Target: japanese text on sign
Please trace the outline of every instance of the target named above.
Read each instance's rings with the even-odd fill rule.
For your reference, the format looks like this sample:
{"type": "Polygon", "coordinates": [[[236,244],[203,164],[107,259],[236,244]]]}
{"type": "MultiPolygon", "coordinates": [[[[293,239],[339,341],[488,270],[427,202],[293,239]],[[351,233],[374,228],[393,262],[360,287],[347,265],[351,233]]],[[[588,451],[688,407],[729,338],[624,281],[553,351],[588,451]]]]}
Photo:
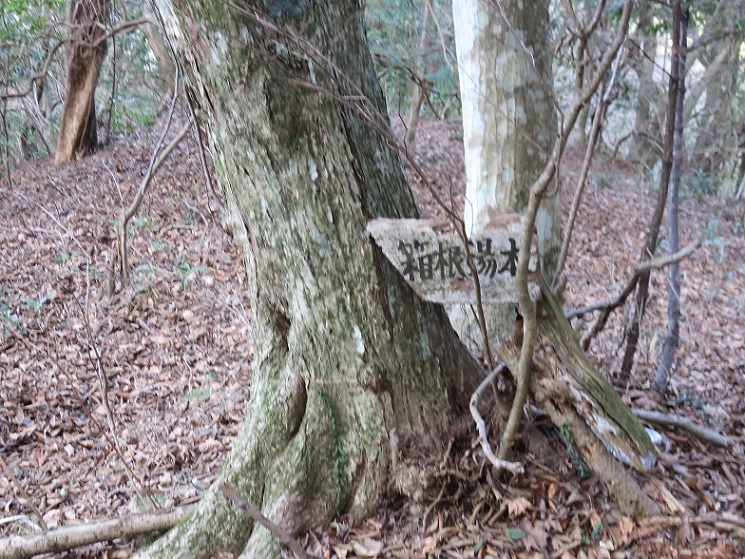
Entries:
{"type": "MultiPolygon", "coordinates": [[[[430,221],[411,219],[377,219],[369,222],[367,228],[385,255],[412,288],[425,300],[443,303],[473,303],[477,301],[476,285],[466,258],[471,256],[479,281],[481,302],[517,302],[516,280],[517,266],[520,257],[519,248],[522,236],[520,215],[504,215],[495,220],[490,226],[481,231],[465,244],[456,233],[443,231],[442,224],[430,221]]],[[[537,244],[534,239],[529,256],[528,290],[532,297],[536,297],[539,291],[538,251],[537,244]]]]}
{"type": "MultiPolygon", "coordinates": [[[[440,279],[455,278],[464,279],[470,276],[466,262],[467,254],[463,247],[437,240],[436,247],[429,247],[433,243],[416,241],[410,242],[399,240],[398,250],[404,257],[402,273],[409,281],[423,281],[432,280],[438,275],[440,279]]],[[[491,238],[469,242],[469,249],[479,276],[492,278],[497,274],[507,273],[511,276],[515,276],[519,250],[515,238],[508,237],[509,245],[506,250],[494,251],[491,238]]]]}

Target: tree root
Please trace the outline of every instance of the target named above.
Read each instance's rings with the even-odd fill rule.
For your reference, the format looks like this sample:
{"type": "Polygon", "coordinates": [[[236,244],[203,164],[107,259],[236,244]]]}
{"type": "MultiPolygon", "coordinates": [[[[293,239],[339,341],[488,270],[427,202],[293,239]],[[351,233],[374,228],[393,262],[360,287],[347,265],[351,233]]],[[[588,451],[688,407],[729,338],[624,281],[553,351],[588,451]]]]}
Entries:
{"type": "Polygon", "coordinates": [[[298,559],[308,559],[308,555],[299,544],[289,533],[280,526],[272,522],[268,519],[253,505],[243,498],[229,486],[225,484],[221,484],[219,488],[224,493],[245,512],[251,517],[253,521],[260,525],[271,532],[275,536],[286,546],[291,549],[298,559]]]}

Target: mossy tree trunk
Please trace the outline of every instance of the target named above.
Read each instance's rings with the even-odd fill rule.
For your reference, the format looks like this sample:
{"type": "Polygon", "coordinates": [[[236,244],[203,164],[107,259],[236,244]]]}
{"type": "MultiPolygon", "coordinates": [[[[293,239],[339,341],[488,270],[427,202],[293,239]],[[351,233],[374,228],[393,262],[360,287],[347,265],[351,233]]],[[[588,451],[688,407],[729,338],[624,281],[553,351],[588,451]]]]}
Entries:
{"type": "Polygon", "coordinates": [[[56,150],[55,161],[59,163],[75,160],[93,152],[97,144],[97,130],[95,104],[95,92],[101,69],[107,50],[107,42],[101,38],[107,33],[104,25],[108,21],[111,7],[111,0],[71,0],[70,8],[71,42],[68,58],[68,72],[65,98],[56,150]]]}
{"type": "MultiPolygon", "coordinates": [[[[187,80],[198,98],[235,235],[244,247],[252,297],[254,353],[251,392],[244,427],[217,481],[229,484],[275,522],[295,534],[327,522],[337,514],[366,515],[378,504],[394,473],[399,451],[413,444],[422,450],[443,444],[450,418],[464,411],[480,370],[460,345],[441,307],[421,302],[401,280],[365,232],[367,220],[378,217],[415,217],[416,209],[397,156],[379,132],[388,130],[386,111],[367,46],[359,3],[346,0],[230,3],[201,0],[157,0],[167,31],[177,46],[187,80]]],[[[277,542],[262,528],[256,526],[217,489],[215,484],[188,519],[141,554],[145,557],[208,556],[222,549],[250,558],[280,556],[277,542]]]]}

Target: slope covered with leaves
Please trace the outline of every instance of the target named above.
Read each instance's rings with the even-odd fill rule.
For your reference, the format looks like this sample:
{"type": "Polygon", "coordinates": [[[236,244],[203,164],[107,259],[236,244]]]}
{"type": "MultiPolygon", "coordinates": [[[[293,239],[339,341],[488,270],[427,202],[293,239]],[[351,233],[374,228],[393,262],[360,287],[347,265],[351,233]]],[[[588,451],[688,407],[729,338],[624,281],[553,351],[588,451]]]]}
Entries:
{"type": "MultiPolygon", "coordinates": [[[[195,501],[215,475],[238,430],[249,390],[251,365],[250,310],[240,255],[216,217],[217,200],[206,188],[194,141],[184,142],[162,168],[130,230],[132,283],[109,296],[115,219],[135,194],[156,137],[145,133],[73,165],[30,164],[12,172],[12,184],[0,182],[0,456],[8,467],[0,471],[0,535],[35,530],[34,506],[49,527],[195,501]]],[[[642,483],[670,517],[642,523],[622,516],[595,478],[583,479],[571,459],[572,448],[545,424],[531,423],[526,439],[544,440],[537,433],[550,432],[544,449],[526,443],[527,476],[510,480],[493,478],[477,446],[469,443],[470,418],[466,419],[443,456],[414,459],[422,491],[415,498],[393,499],[389,509],[365,523],[339,523],[302,541],[313,556],[480,557],[603,557],[627,551],[633,556],[739,556],[737,529],[743,534],[745,391],[745,209],[705,198],[686,198],[683,203],[681,245],[703,234],[704,246],[683,265],[682,338],[669,396],[661,400],[648,390],[665,326],[666,284],[664,272],[655,272],[634,375],[624,398],[635,406],[685,415],[733,438],[728,450],[708,446],[682,431],[655,426],[668,437],[660,464],[642,483]]],[[[639,256],[655,197],[649,185],[634,167],[599,156],[581,211],[568,264],[568,307],[612,299],[624,287],[639,256]]],[[[462,136],[457,124],[424,123],[411,154],[421,165],[431,186],[460,210],[463,198],[462,136]]],[[[613,378],[620,363],[626,312],[620,309],[590,350],[600,368],[613,378]]],[[[566,209],[573,191],[581,155],[569,150],[561,179],[566,209]]],[[[419,176],[410,178],[424,216],[442,215],[419,176]]],[[[129,556],[132,544],[77,550],[75,556],[129,556]]]]}

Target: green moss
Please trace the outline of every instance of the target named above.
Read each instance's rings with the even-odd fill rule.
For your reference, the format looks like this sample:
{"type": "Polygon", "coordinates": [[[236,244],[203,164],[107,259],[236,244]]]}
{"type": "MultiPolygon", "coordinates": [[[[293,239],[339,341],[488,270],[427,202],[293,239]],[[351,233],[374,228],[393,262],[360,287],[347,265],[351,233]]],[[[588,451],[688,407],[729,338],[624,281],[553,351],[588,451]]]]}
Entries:
{"type": "Polygon", "coordinates": [[[328,393],[320,388],[316,388],[317,392],[323,403],[328,417],[331,428],[331,433],[332,453],[331,460],[334,470],[336,494],[336,506],[335,515],[340,514],[340,505],[343,501],[343,497],[348,483],[346,469],[349,462],[349,457],[342,444],[343,436],[343,430],[340,418],[340,412],[336,404],[330,397],[328,393]]]}

